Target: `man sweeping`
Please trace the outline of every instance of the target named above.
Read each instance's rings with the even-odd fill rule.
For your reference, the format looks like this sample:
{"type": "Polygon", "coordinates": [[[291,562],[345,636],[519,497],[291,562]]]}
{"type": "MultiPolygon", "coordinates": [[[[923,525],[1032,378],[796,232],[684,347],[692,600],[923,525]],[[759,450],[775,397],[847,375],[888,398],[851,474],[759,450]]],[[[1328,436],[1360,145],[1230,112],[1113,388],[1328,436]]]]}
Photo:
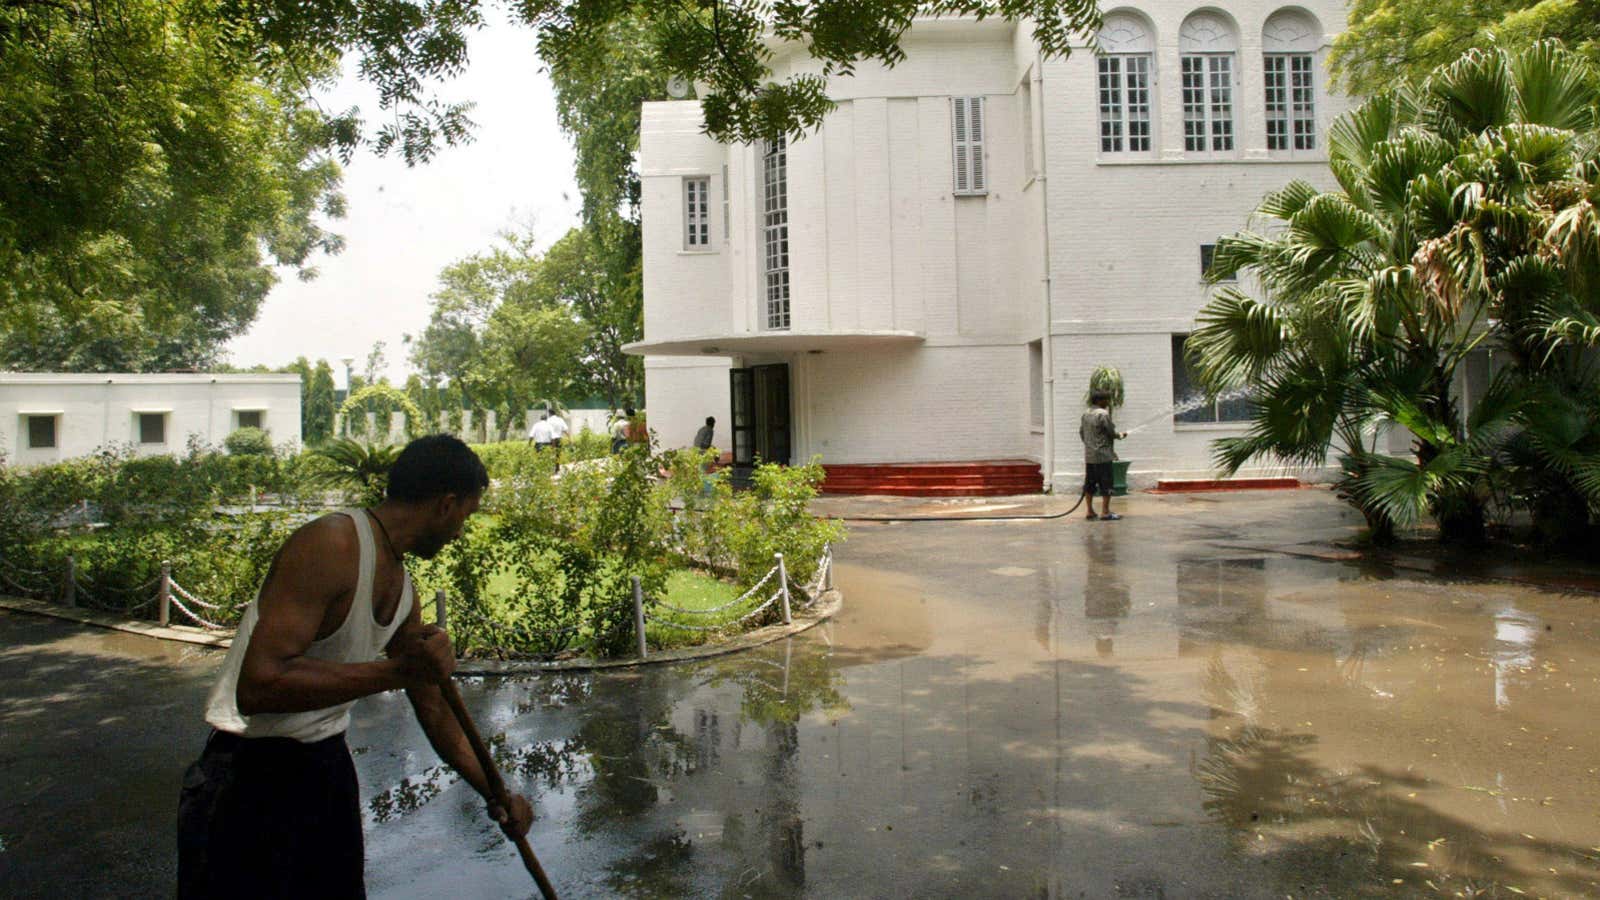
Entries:
{"type": "MultiPolygon", "coordinates": [[[[247,607],[205,711],[213,730],[199,759],[185,774],[179,813],[179,898],[364,897],[364,845],[356,773],[344,738],[354,700],[403,688],[431,745],[482,797],[491,797],[487,778],[441,692],[440,683],[455,670],[454,651],[444,630],[423,624],[402,557],[408,552],[428,560],[460,534],[465,521],[476,510],[489,479],[479,457],[455,437],[436,435],[412,441],[398,457],[389,475],[387,499],[377,507],[330,514],[299,528],[280,549],[255,600],[247,607]]],[[[514,840],[527,832],[533,815],[526,797],[513,796],[505,809],[491,801],[488,813],[514,840]]]]}

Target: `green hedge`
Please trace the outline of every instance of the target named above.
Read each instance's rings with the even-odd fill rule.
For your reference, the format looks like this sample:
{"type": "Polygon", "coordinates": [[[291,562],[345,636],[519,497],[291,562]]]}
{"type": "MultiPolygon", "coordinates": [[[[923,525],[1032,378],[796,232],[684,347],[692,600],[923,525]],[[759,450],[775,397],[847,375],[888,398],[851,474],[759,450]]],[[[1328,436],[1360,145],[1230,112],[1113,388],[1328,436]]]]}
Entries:
{"type": "MultiPolygon", "coordinates": [[[[528,655],[576,649],[598,657],[633,652],[632,578],[638,576],[650,604],[665,595],[671,574],[695,567],[735,573],[741,587],[761,579],[781,551],[797,584],[810,580],[825,544],[843,539],[840,525],[811,517],[806,508],[823,476],[820,464],[789,468],[765,465],[755,470],[753,490],[734,493],[724,473],[704,474],[714,454],[682,451],[653,456],[647,446],[633,444],[615,456],[597,440],[583,439],[564,449],[557,477],[557,454],[536,452],[524,442],[505,442],[478,447],[495,480],[480,515],[436,559],[410,563],[421,601],[442,587],[451,595],[452,631],[461,651],[478,655],[528,655]]],[[[234,456],[195,446],[187,455],[138,458],[125,450],[108,450],[92,457],[28,469],[0,466],[0,562],[58,579],[71,555],[91,605],[125,609],[140,599],[166,559],[178,583],[221,609],[205,615],[224,624],[233,622],[264,579],[271,560],[296,525],[325,510],[317,484],[327,484],[329,461],[314,455],[234,456]],[[229,507],[247,497],[251,487],[304,500],[299,510],[258,513],[229,507]]],[[[774,609],[749,627],[776,618],[774,609]]]]}

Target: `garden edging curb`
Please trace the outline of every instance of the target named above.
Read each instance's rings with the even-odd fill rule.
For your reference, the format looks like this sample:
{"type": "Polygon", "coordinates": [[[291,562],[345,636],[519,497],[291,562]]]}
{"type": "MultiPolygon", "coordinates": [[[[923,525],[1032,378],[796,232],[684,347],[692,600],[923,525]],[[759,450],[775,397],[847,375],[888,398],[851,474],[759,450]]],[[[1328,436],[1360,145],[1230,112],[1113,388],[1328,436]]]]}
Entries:
{"type": "MultiPolygon", "coordinates": [[[[804,614],[794,615],[791,624],[771,625],[740,634],[726,642],[652,652],[645,660],[631,658],[608,660],[581,658],[554,661],[461,659],[457,664],[457,674],[473,676],[488,676],[560,671],[602,670],[687,661],[724,655],[756,647],[803,632],[833,617],[842,606],[843,596],[837,589],[830,589],[819,596],[804,614]]],[[[0,609],[66,620],[158,639],[224,649],[232,645],[232,633],[211,632],[189,626],[165,626],[121,618],[109,613],[10,596],[0,595],[0,609]]]]}

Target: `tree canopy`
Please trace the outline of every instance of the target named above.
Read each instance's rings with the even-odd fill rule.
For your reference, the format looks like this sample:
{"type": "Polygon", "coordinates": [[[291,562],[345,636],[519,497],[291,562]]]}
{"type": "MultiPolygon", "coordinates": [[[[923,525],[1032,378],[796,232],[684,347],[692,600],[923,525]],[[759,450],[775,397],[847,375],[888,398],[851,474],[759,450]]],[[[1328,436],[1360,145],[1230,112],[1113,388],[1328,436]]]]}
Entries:
{"type": "Polygon", "coordinates": [[[1557,38],[1592,62],[1600,62],[1600,0],[1354,0],[1350,8],[1348,27],[1335,40],[1330,62],[1334,77],[1353,95],[1373,95],[1392,87],[1397,77],[1419,82],[1438,67],[1452,62],[1470,48],[1495,46],[1514,51],[1546,38],[1557,38]]]}
{"type": "MultiPolygon", "coordinates": [[[[505,8],[512,20],[535,30],[542,58],[553,68],[591,52],[616,25],[638,28],[667,72],[703,86],[708,130],[722,140],[744,141],[813,129],[831,106],[825,92],[825,76],[849,72],[862,60],[894,65],[905,57],[900,42],[916,16],[967,15],[1030,21],[1034,36],[1048,55],[1066,55],[1074,39],[1098,29],[1099,13],[1093,0],[830,0],[769,2],[765,0],[696,0],[690,4],[634,0],[518,0],[505,8]],[[771,38],[794,42],[822,63],[822,73],[773,78],[771,38]]],[[[487,22],[486,5],[478,0],[351,0],[341,3],[303,3],[296,0],[223,0],[219,13],[236,43],[250,47],[273,70],[304,69],[309,62],[350,53],[360,57],[360,75],[377,87],[388,121],[363,137],[358,113],[340,117],[342,141],[370,140],[379,150],[398,149],[409,161],[425,160],[440,144],[462,140],[470,133],[470,105],[441,99],[433,86],[468,65],[468,36],[487,22]]]]}
{"type": "Polygon", "coordinates": [[[272,265],[305,266],[315,251],[335,252],[341,244],[319,222],[342,214],[338,166],[328,153],[336,128],[306,100],[306,88],[335,72],[335,58],[304,59],[303,82],[261,64],[260,54],[234,45],[219,4],[203,0],[182,4],[145,0],[99,4],[14,2],[0,9],[0,154],[9,169],[0,184],[0,366],[98,371],[200,367],[214,362],[223,343],[250,323],[275,279],[272,265]]]}
{"type": "Polygon", "coordinates": [[[563,278],[546,271],[547,259],[536,252],[531,235],[507,232],[493,249],[458,260],[442,270],[428,327],[412,341],[411,361],[429,380],[447,379],[473,408],[499,410],[502,416],[513,416],[538,401],[557,397],[574,385],[588,330],[575,308],[563,294],[563,278]]]}

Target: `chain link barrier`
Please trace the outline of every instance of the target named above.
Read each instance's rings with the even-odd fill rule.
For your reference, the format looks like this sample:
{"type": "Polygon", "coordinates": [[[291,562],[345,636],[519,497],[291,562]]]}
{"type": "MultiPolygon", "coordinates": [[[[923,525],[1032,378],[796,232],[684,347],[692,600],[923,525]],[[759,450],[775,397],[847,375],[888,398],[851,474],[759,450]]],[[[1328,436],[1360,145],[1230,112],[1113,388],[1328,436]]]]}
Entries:
{"type": "MultiPolygon", "coordinates": [[[[713,632],[746,622],[768,610],[783,597],[786,589],[802,593],[806,607],[816,602],[827,582],[832,563],[832,547],[827,545],[819,562],[817,571],[811,580],[801,586],[788,578],[763,602],[733,619],[710,625],[693,625],[662,616],[647,616],[647,623],[682,631],[713,632]]],[[[140,595],[160,585],[162,578],[157,576],[138,586],[120,587],[99,584],[89,576],[73,571],[74,597],[88,601],[93,607],[126,615],[160,603],[160,592],[120,605],[94,596],[89,589],[125,597],[140,595]]],[[[168,603],[180,613],[206,630],[222,630],[232,627],[209,620],[190,606],[207,611],[221,611],[222,606],[202,599],[168,576],[168,603]]],[[[679,615],[713,616],[746,603],[780,573],[780,566],[773,566],[758,582],[735,599],[717,606],[695,610],[680,607],[657,600],[651,608],[679,615]]],[[[15,575],[49,577],[48,571],[21,567],[7,560],[0,560],[0,586],[8,586],[26,596],[55,596],[61,586],[47,581],[42,587],[23,584],[15,575]]],[[[491,631],[502,626],[470,605],[464,604],[451,610],[451,614],[481,628],[491,631]]],[[[523,633],[528,638],[553,638],[580,633],[585,626],[581,624],[523,633]]],[[[614,639],[633,624],[623,619],[602,638],[606,640],[614,639]]]]}
{"type": "Polygon", "coordinates": [[[174,580],[169,578],[168,582],[172,593],[175,597],[180,596],[199,607],[209,610],[218,610],[222,608],[220,605],[209,603],[200,599],[190,592],[182,587],[179,583],[174,580]]]}
{"type": "Polygon", "coordinates": [[[174,608],[207,630],[220,630],[228,628],[228,626],[210,621],[188,608],[180,599],[180,594],[198,604],[205,605],[186,591],[180,592],[175,582],[168,582],[173,589],[169,595],[169,601],[174,608]]]}
{"type": "Polygon", "coordinates": [[[678,607],[659,600],[655,602],[655,607],[677,613],[691,615],[711,615],[741,604],[757,593],[778,571],[775,565],[762,579],[740,596],[729,602],[718,606],[704,609],[694,610],[678,607]]]}
{"type": "Polygon", "coordinates": [[[781,589],[769,597],[764,603],[736,619],[715,625],[707,626],[690,625],[673,621],[669,619],[652,619],[648,621],[661,626],[676,629],[700,632],[707,632],[718,631],[733,625],[746,621],[769,608],[782,597],[781,589]]]}

